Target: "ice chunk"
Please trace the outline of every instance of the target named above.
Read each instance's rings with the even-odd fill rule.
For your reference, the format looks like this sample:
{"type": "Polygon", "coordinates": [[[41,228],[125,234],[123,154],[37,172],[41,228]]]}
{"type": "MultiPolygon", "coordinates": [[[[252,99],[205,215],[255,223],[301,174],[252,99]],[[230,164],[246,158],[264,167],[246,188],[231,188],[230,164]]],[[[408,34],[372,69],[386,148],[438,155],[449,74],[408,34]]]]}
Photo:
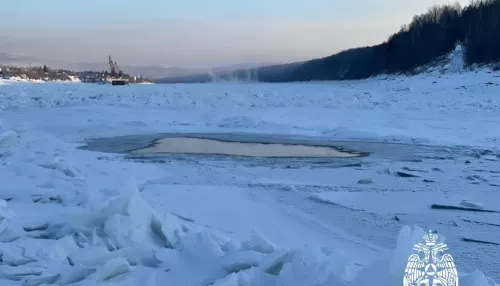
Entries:
{"type": "Polygon", "coordinates": [[[30,266],[26,265],[15,267],[7,265],[0,265],[0,279],[5,279],[17,281],[21,280],[25,277],[33,275],[33,276],[37,276],[42,274],[43,271],[38,267],[34,266],[30,266]]]}
{"type": "Polygon", "coordinates": [[[251,250],[253,250],[264,253],[271,253],[275,250],[275,246],[268,240],[262,236],[262,235],[255,231],[253,231],[251,235],[251,236],[250,240],[242,243],[242,249],[251,250]]]}
{"type": "Polygon", "coordinates": [[[397,245],[392,256],[391,267],[391,273],[397,275],[404,272],[406,267],[409,256],[414,253],[413,246],[418,243],[422,242],[423,238],[426,233],[424,230],[417,226],[415,226],[412,230],[409,226],[405,226],[400,230],[397,241],[397,245]]]}
{"type": "Polygon", "coordinates": [[[22,265],[27,264],[27,263],[36,261],[37,260],[27,257],[24,255],[25,249],[14,243],[0,243],[0,246],[1,256],[3,264],[14,266],[22,265]]]}
{"type": "Polygon", "coordinates": [[[8,209],[8,205],[6,201],[2,199],[0,199],[0,233],[3,233],[8,227],[8,223],[9,219],[13,217],[13,212],[8,209]]]}
{"type": "Polygon", "coordinates": [[[223,245],[222,246],[223,251],[230,252],[234,252],[240,249],[241,248],[241,244],[235,241],[231,240],[229,241],[228,241],[223,245]]]}
{"type": "Polygon", "coordinates": [[[14,146],[18,144],[20,140],[20,137],[18,133],[14,131],[2,131],[4,132],[0,132],[0,148],[6,148],[14,146]]]}
{"type": "Polygon", "coordinates": [[[149,249],[146,247],[125,248],[113,251],[109,251],[105,246],[101,245],[102,246],[98,246],[86,249],[81,249],[73,253],[70,258],[76,264],[84,265],[85,267],[95,269],[103,266],[107,261],[115,259],[121,257],[126,258],[129,264],[138,264],[142,261],[154,258],[154,254],[151,249],[149,249]]]}
{"type": "Polygon", "coordinates": [[[131,271],[131,267],[125,259],[121,258],[116,258],[109,261],[102,267],[98,268],[96,272],[92,276],[93,279],[99,282],[109,280],[120,275],[127,273],[131,271]]]}
{"type": "MultiPolygon", "coordinates": [[[[308,249],[285,253],[283,255],[279,256],[284,263],[283,270],[279,273],[281,285],[320,285],[324,286],[331,285],[346,285],[347,273],[350,263],[345,263],[345,260],[336,255],[328,256],[323,253],[320,249],[308,249]]],[[[272,272],[268,272],[267,273],[272,274],[272,272]]]]}
{"type": "Polygon", "coordinates": [[[181,241],[181,245],[180,250],[193,256],[194,257],[221,257],[225,254],[222,250],[221,246],[212,236],[209,232],[200,232],[189,236],[187,236],[181,241]]]}
{"type": "Polygon", "coordinates": [[[59,278],[61,274],[53,274],[49,273],[49,274],[42,273],[42,275],[38,276],[34,276],[28,277],[23,281],[23,285],[28,286],[34,286],[52,284],[56,282],[59,278]]]}
{"type": "Polygon", "coordinates": [[[259,252],[251,251],[240,251],[238,252],[231,253],[225,256],[222,260],[222,265],[228,273],[239,272],[239,271],[249,269],[249,268],[258,266],[263,259],[265,254],[259,252]]]}
{"type": "Polygon", "coordinates": [[[170,263],[176,263],[180,258],[180,252],[172,249],[156,249],[154,253],[156,259],[157,259],[162,262],[163,262],[167,265],[170,263]]]}
{"type": "Polygon", "coordinates": [[[47,193],[38,194],[33,196],[33,202],[38,203],[62,203],[62,199],[60,195],[55,193],[56,192],[45,192],[47,193]]]}
{"type": "Polygon", "coordinates": [[[285,264],[292,262],[295,252],[293,251],[283,251],[281,252],[273,253],[267,256],[261,264],[261,269],[266,273],[273,275],[279,275],[281,271],[282,271],[285,264]]]}
{"type": "Polygon", "coordinates": [[[76,244],[74,240],[71,236],[66,236],[62,238],[57,240],[48,240],[50,245],[46,246],[39,247],[36,251],[36,256],[37,260],[41,260],[46,261],[52,263],[56,262],[62,264],[67,263],[67,258],[75,251],[80,249],[76,244]]]}
{"type": "Polygon", "coordinates": [[[0,200],[0,210],[6,209],[7,207],[7,202],[5,200],[1,199],[0,200]]]}
{"type": "Polygon", "coordinates": [[[477,209],[482,210],[484,209],[484,205],[478,202],[469,201],[467,200],[463,200],[461,203],[462,206],[469,208],[477,209]]]}
{"type": "Polygon", "coordinates": [[[137,190],[134,192],[127,192],[128,197],[121,197],[111,202],[107,208],[102,211],[102,215],[104,219],[103,227],[104,233],[108,236],[115,247],[121,248],[134,245],[140,243],[145,243],[154,244],[153,233],[152,228],[153,220],[156,216],[153,210],[142,198],[137,190]]]}
{"type": "Polygon", "coordinates": [[[497,156],[493,155],[483,155],[479,158],[489,161],[497,161],[500,159],[497,156]]]}
{"type": "Polygon", "coordinates": [[[463,275],[459,280],[459,284],[462,286],[497,286],[499,285],[495,283],[495,281],[490,278],[485,276],[481,271],[477,270],[473,272],[468,274],[463,275]]]}
{"type": "Polygon", "coordinates": [[[171,214],[160,216],[153,209],[141,196],[136,185],[130,183],[122,193],[122,196],[110,202],[106,208],[102,210],[99,216],[89,221],[87,225],[104,229],[104,233],[115,248],[120,248],[137,245],[137,244],[164,247],[179,247],[180,239],[192,229],[187,226],[188,222],[182,220],[171,214]]]}
{"type": "Polygon", "coordinates": [[[157,217],[153,218],[152,225],[153,230],[159,238],[163,239],[163,243],[165,247],[169,247],[174,248],[178,247],[182,238],[188,233],[189,229],[180,219],[175,216],[170,214],[167,214],[162,217],[157,217]]]}
{"type": "Polygon", "coordinates": [[[69,266],[63,265],[60,269],[60,277],[58,281],[57,281],[59,285],[66,285],[81,281],[88,277],[92,272],[93,274],[94,270],[77,265],[73,266],[69,266]]]}
{"type": "Polygon", "coordinates": [[[413,229],[408,226],[404,226],[400,231],[398,236],[396,248],[394,250],[385,252],[377,259],[372,263],[362,268],[354,279],[351,285],[362,286],[377,285],[381,284],[388,285],[401,285],[403,282],[403,277],[409,256],[414,253],[413,247],[417,243],[422,242],[423,237],[426,233],[416,225],[413,229]]]}
{"type": "Polygon", "coordinates": [[[56,156],[51,163],[46,163],[39,165],[42,167],[48,169],[56,170],[61,172],[65,174],[68,177],[77,177],[79,173],[79,171],[71,166],[62,156],[56,156]]]}
{"type": "Polygon", "coordinates": [[[244,272],[240,272],[236,273],[233,273],[222,279],[217,280],[212,284],[208,286],[250,286],[252,285],[248,274],[244,272]]]}

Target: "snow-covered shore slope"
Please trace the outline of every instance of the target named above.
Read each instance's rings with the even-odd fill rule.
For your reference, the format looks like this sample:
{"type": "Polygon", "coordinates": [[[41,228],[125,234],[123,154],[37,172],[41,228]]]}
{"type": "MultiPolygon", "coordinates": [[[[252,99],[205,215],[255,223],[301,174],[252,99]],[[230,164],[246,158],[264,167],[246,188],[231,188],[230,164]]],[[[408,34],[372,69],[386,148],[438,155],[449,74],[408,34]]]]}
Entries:
{"type": "Polygon", "coordinates": [[[427,205],[433,202],[480,201],[487,209],[498,209],[500,117],[500,74],[480,72],[427,77],[423,75],[382,80],[288,84],[139,85],[120,87],[85,84],[47,84],[7,83],[0,86],[0,285],[7,285],[113,285],[301,285],[401,285],[406,261],[414,243],[421,241],[424,231],[413,224],[435,228],[446,237],[461,276],[460,285],[496,285],[478,269],[498,279],[499,246],[462,242],[462,237],[499,242],[498,231],[498,214],[431,212],[427,205]],[[311,135],[343,140],[438,145],[441,153],[421,155],[419,162],[374,157],[365,159],[353,168],[273,168],[262,165],[251,167],[225,161],[167,162],[160,164],[125,160],[121,155],[90,152],[76,149],[85,138],[158,132],[227,132],[231,131],[311,135]],[[401,173],[416,175],[406,179],[401,173]],[[404,200],[412,200],[405,208],[404,200]]]}

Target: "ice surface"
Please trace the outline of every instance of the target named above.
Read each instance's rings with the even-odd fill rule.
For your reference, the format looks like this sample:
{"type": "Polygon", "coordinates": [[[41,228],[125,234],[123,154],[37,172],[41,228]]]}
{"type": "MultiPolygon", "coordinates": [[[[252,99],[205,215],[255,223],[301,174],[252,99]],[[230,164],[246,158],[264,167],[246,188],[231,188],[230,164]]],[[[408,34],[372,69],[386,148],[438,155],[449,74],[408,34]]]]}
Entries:
{"type": "Polygon", "coordinates": [[[331,157],[355,157],[359,155],[339,151],[333,148],[316,146],[277,144],[260,144],[252,143],[224,142],[216,140],[192,138],[164,138],[156,142],[154,146],[131,151],[135,154],[174,153],[189,154],[209,154],[230,155],[260,157],[303,157],[307,158],[316,157],[326,158],[331,157]]]}
{"type": "Polygon", "coordinates": [[[428,228],[436,229],[445,239],[460,271],[460,285],[492,285],[500,279],[498,246],[462,242],[462,237],[498,242],[498,214],[432,210],[431,204],[459,205],[463,200],[485,209],[500,209],[498,187],[500,101],[498,97],[499,74],[484,72],[431,76],[425,75],[356,81],[288,84],[136,85],[117,89],[110,86],[86,84],[41,84],[0,82],[0,143],[0,285],[13,285],[184,285],[293,286],[316,285],[400,285],[409,254],[428,228]],[[213,160],[187,157],[183,162],[164,158],[162,164],[127,160],[122,155],[76,150],[84,138],[156,132],[251,132],[320,136],[324,138],[431,146],[410,155],[374,153],[365,158],[343,158],[334,166],[306,165],[292,160],[271,167],[256,159],[243,166],[229,159],[213,160]],[[399,177],[398,172],[415,175],[399,177]]]}

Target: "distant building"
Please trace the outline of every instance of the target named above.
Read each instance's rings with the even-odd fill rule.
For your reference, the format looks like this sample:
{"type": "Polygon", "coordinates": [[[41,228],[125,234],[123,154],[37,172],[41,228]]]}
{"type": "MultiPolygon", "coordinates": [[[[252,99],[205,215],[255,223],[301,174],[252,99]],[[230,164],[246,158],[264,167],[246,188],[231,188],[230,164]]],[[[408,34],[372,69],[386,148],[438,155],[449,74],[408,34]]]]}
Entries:
{"type": "Polygon", "coordinates": [[[0,68],[0,78],[6,79],[10,79],[12,76],[12,75],[9,70],[10,69],[4,69],[0,68]]]}
{"type": "Polygon", "coordinates": [[[80,72],[79,71],[78,76],[81,82],[88,83],[98,83],[103,82],[103,77],[102,73],[98,72],[91,71],[88,71],[84,72],[80,72]]]}

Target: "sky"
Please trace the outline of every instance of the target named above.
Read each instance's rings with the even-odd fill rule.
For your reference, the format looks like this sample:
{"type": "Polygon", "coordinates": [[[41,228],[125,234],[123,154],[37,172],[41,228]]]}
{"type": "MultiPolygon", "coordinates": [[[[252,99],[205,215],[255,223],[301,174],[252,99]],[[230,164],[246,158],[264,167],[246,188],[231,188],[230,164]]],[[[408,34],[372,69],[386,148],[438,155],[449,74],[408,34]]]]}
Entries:
{"type": "Polygon", "coordinates": [[[424,13],[432,5],[458,2],[463,5],[469,4],[469,0],[450,1],[445,0],[226,0],[59,0],[25,0],[21,1],[2,1],[0,23],[0,52],[46,59],[73,62],[105,62],[110,53],[119,64],[142,66],[166,66],[198,68],[214,67],[245,63],[285,63],[327,56],[349,48],[376,44],[384,41],[393,33],[398,31],[402,25],[410,22],[414,15],[424,13]]]}

